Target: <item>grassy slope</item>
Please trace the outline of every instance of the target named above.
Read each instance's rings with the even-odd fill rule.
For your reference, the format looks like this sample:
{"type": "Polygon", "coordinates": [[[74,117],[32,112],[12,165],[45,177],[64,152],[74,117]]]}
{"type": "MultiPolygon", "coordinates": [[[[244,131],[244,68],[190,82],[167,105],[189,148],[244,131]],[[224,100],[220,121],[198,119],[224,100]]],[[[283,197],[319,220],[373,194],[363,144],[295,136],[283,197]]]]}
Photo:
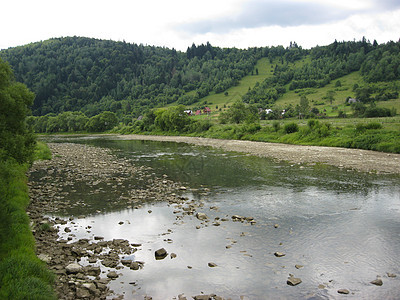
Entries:
{"type": "MultiPolygon", "coordinates": [[[[351,113],[351,107],[344,104],[347,97],[356,97],[352,89],[355,83],[361,86],[364,82],[359,72],[352,73],[332,81],[331,83],[321,88],[310,88],[293,91],[289,91],[289,85],[286,86],[288,92],[278,99],[274,106],[283,108],[290,104],[295,106],[299,103],[301,94],[304,93],[308,99],[310,106],[318,108],[321,112],[325,112],[328,117],[333,117],[337,116],[339,109],[348,114],[351,113]],[[334,99],[332,103],[325,99],[327,92],[331,90],[335,92],[334,99]],[[337,80],[340,80],[342,86],[338,88],[334,87],[337,80]]],[[[226,97],[224,93],[212,94],[203,98],[191,107],[197,106],[207,101],[207,105],[213,110],[212,116],[216,117],[219,113],[216,107],[225,109],[236,101],[241,99],[244,94],[258,82],[262,82],[266,78],[273,76],[273,67],[279,62],[275,61],[271,64],[267,58],[261,58],[257,63],[256,67],[259,71],[258,75],[248,75],[243,78],[237,86],[232,87],[227,90],[228,94],[226,97]]],[[[395,107],[400,113],[400,99],[383,102],[378,102],[377,106],[389,108],[395,107]]],[[[310,56],[300,61],[294,63],[294,68],[300,68],[306,63],[310,61],[310,56]]],[[[205,118],[203,116],[196,118],[205,118]]]]}
{"type": "MultiPolygon", "coordinates": [[[[252,89],[257,82],[261,83],[264,79],[273,75],[273,70],[269,61],[267,58],[261,58],[257,63],[254,70],[258,69],[258,74],[257,76],[255,70],[253,75],[250,74],[242,78],[237,86],[232,87],[227,90],[228,94],[226,97],[223,92],[217,94],[213,93],[201,99],[200,103],[202,102],[207,101],[207,105],[214,111],[216,110],[216,106],[223,109],[225,104],[226,108],[236,101],[241,100],[243,95],[248,91],[249,87],[252,89]]],[[[192,106],[197,106],[199,103],[197,103],[192,106]]]]}
{"type": "Polygon", "coordinates": [[[304,93],[309,101],[311,107],[315,107],[322,111],[326,110],[327,116],[337,116],[338,110],[342,110],[348,113],[351,111],[351,107],[344,104],[347,97],[355,97],[354,93],[352,90],[354,84],[357,83],[361,85],[363,81],[359,72],[354,72],[350,74],[342,77],[321,88],[310,88],[293,91],[289,91],[282,96],[276,103],[276,106],[285,107],[290,104],[295,106],[299,103],[301,94],[304,93]],[[329,91],[335,91],[334,100],[331,104],[328,100],[324,99],[329,91]],[[342,86],[338,88],[335,88],[335,84],[337,80],[340,80],[342,86]]]}

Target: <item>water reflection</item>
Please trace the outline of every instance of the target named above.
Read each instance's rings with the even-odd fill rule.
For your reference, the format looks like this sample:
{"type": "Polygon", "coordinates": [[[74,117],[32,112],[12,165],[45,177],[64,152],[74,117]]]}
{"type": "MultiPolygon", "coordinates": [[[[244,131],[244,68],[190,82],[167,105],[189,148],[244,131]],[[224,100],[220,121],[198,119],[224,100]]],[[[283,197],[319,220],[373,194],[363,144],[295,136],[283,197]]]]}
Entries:
{"type": "Polygon", "coordinates": [[[136,164],[150,166],[159,175],[166,174],[173,180],[180,181],[194,188],[207,186],[211,192],[207,197],[195,192],[188,194],[189,198],[205,201],[206,205],[198,210],[207,214],[211,220],[227,218],[235,214],[254,217],[257,222],[254,226],[246,223],[227,221],[218,226],[199,226],[201,222],[191,215],[177,220],[173,206],[168,206],[164,203],[149,203],[140,209],[119,209],[103,214],[90,214],[76,221],[77,227],[73,229],[77,238],[88,235],[85,229],[89,224],[93,227],[90,236],[102,235],[106,239],[123,238],[142,245],[141,250],[135,253],[135,259],[146,262],[144,268],[138,272],[122,268],[123,278],[112,282],[112,287],[116,292],[125,293],[127,299],[149,295],[156,299],[170,299],[184,292],[187,297],[204,292],[237,299],[241,294],[253,299],[318,299],[341,298],[336,290],[347,287],[351,292],[346,298],[365,299],[400,299],[399,278],[387,278],[387,272],[400,274],[400,189],[399,178],[395,176],[364,174],[321,165],[295,165],[234,153],[228,153],[210,148],[196,147],[184,144],[142,141],[121,141],[105,139],[78,139],[74,141],[113,149],[117,155],[129,158],[136,164]],[[178,257],[155,261],[153,252],[162,246],[170,253],[176,253],[178,257]],[[303,280],[299,286],[291,287],[285,283],[290,273],[303,280]],[[384,285],[380,288],[368,283],[378,275],[383,277],[384,285]],[[272,254],[276,251],[284,252],[286,256],[278,258],[272,254]],[[215,262],[218,266],[214,268],[207,267],[209,262],[215,262]],[[138,286],[130,285],[134,280],[138,286]],[[220,209],[211,210],[214,205],[220,209]],[[304,266],[297,270],[296,265],[304,266]]]}

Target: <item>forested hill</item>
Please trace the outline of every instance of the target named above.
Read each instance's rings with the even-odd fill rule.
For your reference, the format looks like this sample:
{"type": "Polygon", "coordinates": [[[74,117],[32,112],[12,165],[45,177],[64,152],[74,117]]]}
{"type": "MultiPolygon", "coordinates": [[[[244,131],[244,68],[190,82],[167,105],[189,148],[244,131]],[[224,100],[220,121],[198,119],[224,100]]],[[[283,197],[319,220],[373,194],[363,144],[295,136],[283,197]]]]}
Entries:
{"type": "Polygon", "coordinates": [[[80,111],[90,117],[105,111],[115,112],[120,120],[129,120],[142,114],[149,109],[175,102],[179,104],[190,105],[211,93],[220,93],[235,85],[245,76],[258,71],[255,67],[258,59],[267,57],[272,67],[272,75],[249,90],[243,97],[243,101],[263,107],[269,106],[287,91],[322,87],[340,77],[355,71],[360,71],[365,85],[357,88],[357,96],[366,103],[372,93],[385,100],[398,92],[398,87],[394,86],[378,92],[375,82],[392,82],[400,79],[400,42],[389,42],[384,44],[372,43],[363,38],[361,41],[335,42],[327,46],[317,47],[307,50],[294,43],[287,47],[281,46],[243,49],[215,47],[209,44],[193,45],[184,52],[166,48],[79,37],[54,38],[53,39],[0,51],[0,57],[11,65],[17,81],[25,83],[36,95],[32,110],[34,115],[43,115],[68,111],[80,111]]]}
{"type": "Polygon", "coordinates": [[[90,116],[106,111],[116,112],[120,115],[136,115],[142,112],[144,108],[151,108],[177,101],[183,104],[191,104],[212,91],[221,92],[233,85],[252,70],[256,62],[263,54],[261,49],[240,50],[235,48],[223,49],[214,47],[209,44],[189,47],[187,53],[165,48],[132,44],[128,43],[79,37],[67,37],[53,39],[0,51],[0,57],[11,65],[17,81],[25,83],[36,95],[32,110],[34,115],[42,115],[67,111],[81,111],[90,116]],[[189,96],[184,94],[193,91],[189,96]]]}

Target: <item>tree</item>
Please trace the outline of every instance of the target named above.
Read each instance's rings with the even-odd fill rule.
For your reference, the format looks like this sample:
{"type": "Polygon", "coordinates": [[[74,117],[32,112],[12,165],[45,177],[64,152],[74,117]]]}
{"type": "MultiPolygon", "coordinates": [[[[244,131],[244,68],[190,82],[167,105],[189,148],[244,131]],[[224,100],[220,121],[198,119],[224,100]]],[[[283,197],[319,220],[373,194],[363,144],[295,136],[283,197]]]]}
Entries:
{"type": "Polygon", "coordinates": [[[220,118],[219,119],[221,123],[234,123],[238,124],[244,121],[246,121],[246,123],[252,123],[259,119],[258,115],[258,111],[256,107],[254,106],[247,106],[241,101],[236,101],[227,111],[220,114],[220,118]]]}
{"type": "Polygon", "coordinates": [[[28,90],[26,86],[15,81],[10,66],[0,59],[0,160],[4,160],[11,157],[20,163],[31,162],[33,155],[33,151],[35,143],[35,139],[32,132],[27,128],[25,120],[34,99],[34,94],[28,90]]]}
{"type": "Polygon", "coordinates": [[[306,96],[302,95],[300,99],[299,109],[298,107],[300,118],[301,116],[303,117],[307,115],[310,109],[309,104],[309,102],[306,96]]]}
{"type": "Polygon", "coordinates": [[[114,127],[118,124],[118,120],[116,114],[112,112],[106,111],[98,115],[91,117],[88,122],[86,126],[88,131],[97,132],[101,132],[112,129],[114,127]]]}
{"type": "Polygon", "coordinates": [[[156,115],[154,123],[160,129],[164,131],[175,131],[180,132],[184,131],[185,127],[190,124],[191,120],[190,120],[188,115],[184,112],[185,108],[182,104],[178,106],[175,106],[160,110],[156,111],[155,114],[156,115]]]}
{"type": "Polygon", "coordinates": [[[332,105],[332,104],[335,99],[335,97],[334,97],[336,93],[336,92],[332,90],[328,90],[330,91],[327,91],[325,98],[329,101],[331,105],[332,105]]]}

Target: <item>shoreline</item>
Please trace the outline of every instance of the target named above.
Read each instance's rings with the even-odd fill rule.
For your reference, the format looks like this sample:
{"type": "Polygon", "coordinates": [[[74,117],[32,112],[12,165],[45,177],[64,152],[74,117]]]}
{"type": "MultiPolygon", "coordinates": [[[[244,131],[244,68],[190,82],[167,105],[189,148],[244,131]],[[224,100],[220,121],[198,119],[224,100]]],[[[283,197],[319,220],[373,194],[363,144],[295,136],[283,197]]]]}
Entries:
{"type": "Polygon", "coordinates": [[[228,151],[240,152],[261,157],[266,157],[275,159],[281,161],[286,161],[299,164],[304,163],[308,164],[313,163],[320,163],[342,168],[352,169],[357,171],[381,174],[400,174],[400,154],[388,153],[366,150],[334,147],[312,146],[297,145],[273,143],[239,140],[234,140],[216,139],[196,137],[176,136],[138,135],[116,135],[112,134],[108,136],[113,136],[121,140],[135,140],[154,141],[186,143],[198,146],[209,146],[228,151]]]}

